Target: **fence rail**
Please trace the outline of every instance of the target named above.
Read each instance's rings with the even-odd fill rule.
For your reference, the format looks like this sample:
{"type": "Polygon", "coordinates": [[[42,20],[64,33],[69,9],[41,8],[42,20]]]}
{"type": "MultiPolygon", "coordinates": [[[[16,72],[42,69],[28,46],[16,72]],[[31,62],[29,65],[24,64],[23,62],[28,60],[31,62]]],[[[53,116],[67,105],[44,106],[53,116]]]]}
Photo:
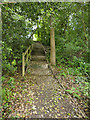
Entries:
{"type": "Polygon", "coordinates": [[[33,46],[32,44],[31,47],[30,45],[24,53],[22,53],[22,76],[26,75],[25,74],[25,66],[29,64],[28,63],[31,58],[31,53],[33,46]]]}

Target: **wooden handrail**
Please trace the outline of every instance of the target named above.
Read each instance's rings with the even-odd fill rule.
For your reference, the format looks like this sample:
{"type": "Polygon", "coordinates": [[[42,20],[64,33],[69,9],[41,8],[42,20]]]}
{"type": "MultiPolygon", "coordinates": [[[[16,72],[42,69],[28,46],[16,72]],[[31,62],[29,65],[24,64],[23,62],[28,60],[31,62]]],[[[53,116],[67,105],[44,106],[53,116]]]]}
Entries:
{"type": "Polygon", "coordinates": [[[31,47],[30,45],[24,53],[22,53],[22,75],[24,78],[25,73],[25,69],[26,63],[28,66],[29,58],[31,59],[31,53],[33,46],[32,44],[31,47]],[[26,59],[25,60],[25,58],[26,58],[26,59]]]}

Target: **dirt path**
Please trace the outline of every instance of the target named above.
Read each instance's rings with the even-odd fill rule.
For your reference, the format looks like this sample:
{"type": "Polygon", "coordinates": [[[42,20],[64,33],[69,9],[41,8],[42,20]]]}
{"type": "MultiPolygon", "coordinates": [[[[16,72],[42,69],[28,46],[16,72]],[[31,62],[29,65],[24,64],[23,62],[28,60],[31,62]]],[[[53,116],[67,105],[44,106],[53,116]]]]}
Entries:
{"type": "Polygon", "coordinates": [[[82,116],[78,113],[78,111],[74,105],[65,93],[64,91],[53,77],[53,74],[52,76],[50,69],[49,71],[48,64],[47,65],[46,61],[32,61],[30,64],[30,70],[29,68],[30,74],[30,76],[34,83],[36,83],[32,86],[32,90],[34,94],[33,93],[34,99],[34,105],[33,103],[34,110],[32,112],[32,116],[30,117],[35,118],[44,118],[42,117],[47,118],[74,118],[82,116]]]}
{"type": "Polygon", "coordinates": [[[14,103],[12,99],[13,107],[13,112],[10,113],[8,117],[10,118],[11,116],[15,117],[16,115],[19,119],[20,117],[31,118],[82,118],[82,116],[79,112],[77,108],[79,106],[75,106],[72,102],[71,100],[65,92],[60,86],[57,82],[55,78],[53,76],[50,70],[46,61],[45,60],[44,52],[42,51],[41,53],[40,49],[43,46],[39,46],[39,43],[35,44],[35,45],[37,49],[32,52],[32,61],[30,61],[27,71],[24,81],[19,81],[17,84],[18,87],[17,88],[18,94],[16,91],[16,102],[15,100],[14,103]]]}

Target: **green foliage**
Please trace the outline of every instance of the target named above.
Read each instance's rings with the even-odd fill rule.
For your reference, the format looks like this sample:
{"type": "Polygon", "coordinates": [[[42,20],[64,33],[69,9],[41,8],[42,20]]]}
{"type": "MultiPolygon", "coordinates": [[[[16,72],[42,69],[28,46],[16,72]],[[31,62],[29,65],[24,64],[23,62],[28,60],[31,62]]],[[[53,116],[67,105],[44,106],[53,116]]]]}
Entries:
{"type": "Polygon", "coordinates": [[[2,76],[0,80],[1,81],[3,81],[1,82],[5,81],[6,78],[4,77],[6,76],[2,76]]]}
{"type": "Polygon", "coordinates": [[[73,87],[72,87],[70,91],[69,89],[65,91],[71,94],[75,97],[79,99],[80,99],[80,94],[79,96],[80,92],[81,91],[77,91],[79,90],[77,89],[73,87]]]}
{"type": "Polygon", "coordinates": [[[73,84],[79,84],[79,87],[75,88],[72,87],[71,89],[65,90],[74,96],[78,98],[80,98],[81,93],[84,97],[90,98],[90,96],[89,92],[90,92],[89,90],[90,86],[88,73],[87,75],[86,73],[87,77],[85,76],[86,75],[82,76],[82,72],[79,71],[78,68],[75,69],[74,65],[72,69],[71,67],[65,68],[66,67],[61,65],[57,67],[60,69],[60,76],[64,76],[66,79],[67,75],[75,75],[76,77],[75,78],[75,82],[72,77],[69,78],[73,80],[71,80],[73,84]]]}
{"type": "MultiPolygon", "coordinates": [[[[90,51],[88,48],[88,42],[90,38],[88,34],[88,3],[78,3],[72,2],[74,3],[66,2],[25,2],[20,2],[22,3],[3,4],[2,9],[2,62],[2,70],[3,75],[8,74],[9,72],[9,75],[14,75],[14,74],[18,69],[21,70],[22,58],[22,54],[28,47],[30,45],[33,43],[32,38],[34,33],[37,37],[37,40],[42,42],[45,46],[50,46],[50,18],[51,14],[53,17],[53,21],[52,21],[55,31],[56,56],[57,64],[58,65],[60,65],[60,75],[63,75],[66,79],[67,75],[73,75],[77,76],[75,82],[73,83],[78,84],[79,84],[79,88],[75,88],[73,87],[70,89],[66,90],[67,92],[71,94],[75,97],[79,99],[80,99],[80,95],[82,94],[87,97],[90,98],[89,93],[90,91],[88,90],[90,86],[89,81],[89,74],[90,68],[89,59],[88,54],[89,56],[90,51]],[[80,77],[83,76],[85,77],[80,77]]],[[[11,90],[15,87],[15,79],[11,76],[8,81],[8,84],[9,88],[5,88],[5,85],[2,91],[2,95],[4,103],[4,107],[5,109],[9,106],[9,102],[10,98],[13,94],[11,90]]],[[[3,76],[2,77],[2,82],[3,82],[7,79],[3,76]]],[[[47,59],[51,58],[50,57],[48,53],[47,55],[47,59]]],[[[30,104],[32,101],[32,99],[30,99],[30,104]]],[[[26,80],[25,76],[23,80],[26,80]]]]}
{"type": "Polygon", "coordinates": [[[2,6],[2,16],[3,22],[2,20],[3,24],[2,29],[3,29],[2,34],[3,38],[2,47],[2,57],[3,61],[2,66],[3,74],[9,73],[10,74],[14,74],[17,69],[17,66],[21,66],[22,57],[21,56],[23,51],[25,51],[29,45],[30,45],[32,40],[30,39],[32,38],[28,39],[27,38],[27,37],[29,33],[28,31],[30,30],[29,24],[31,24],[27,21],[26,23],[26,19],[25,16],[20,14],[18,10],[18,9],[20,10],[19,4],[15,6],[13,5],[15,4],[8,4],[7,6],[5,5],[2,6]]]}
{"type": "Polygon", "coordinates": [[[89,98],[90,98],[90,93],[89,95],[90,90],[89,92],[90,84],[90,83],[89,83],[87,78],[85,77],[83,77],[77,76],[75,82],[75,83],[79,84],[79,87],[83,95],[89,98]]]}
{"type": "Polygon", "coordinates": [[[16,61],[15,58],[12,62],[12,65],[15,66],[16,65],[16,61]]]}
{"type": "Polygon", "coordinates": [[[73,60],[72,61],[68,61],[68,66],[71,66],[73,68],[68,67],[70,68],[68,68],[69,74],[76,75],[88,75],[89,73],[89,64],[84,61],[86,60],[84,60],[82,56],[82,58],[78,58],[75,56],[73,56],[73,60]]]}
{"type": "Polygon", "coordinates": [[[63,75],[66,79],[67,73],[65,72],[61,72],[60,75],[63,75]]]}
{"type": "Polygon", "coordinates": [[[15,86],[15,79],[12,77],[11,76],[8,82],[9,86],[9,87],[14,88],[15,86]]]}
{"type": "Polygon", "coordinates": [[[4,87],[2,90],[2,96],[3,100],[7,100],[6,93],[6,89],[4,87]]]}
{"type": "Polygon", "coordinates": [[[14,83],[14,80],[16,80],[12,77],[11,76],[8,82],[8,84],[14,83]]]}
{"type": "MultiPolygon", "coordinates": [[[[83,56],[83,57],[87,58],[87,53],[89,53],[88,48],[87,50],[89,36],[88,33],[88,8],[88,4],[84,3],[47,3],[49,2],[43,3],[35,3],[29,2],[31,3],[23,3],[3,5],[2,8],[2,19],[3,24],[2,29],[3,29],[2,33],[3,39],[3,51],[2,55],[3,61],[2,67],[4,73],[13,73],[17,70],[18,66],[21,66],[22,61],[22,57],[21,57],[23,50],[24,52],[31,43],[32,45],[32,38],[33,34],[36,34],[38,41],[40,41],[45,45],[50,45],[50,17],[52,13],[53,15],[53,23],[55,30],[56,50],[56,55],[57,63],[64,63],[73,66],[75,65],[76,72],[77,70],[77,66],[81,68],[78,68],[78,72],[83,71],[82,75],[83,74],[85,73],[87,69],[87,64],[85,67],[84,62],[87,63],[86,61],[80,63],[79,57],[83,56]],[[76,56],[77,58],[73,57],[76,56]],[[71,61],[71,63],[68,62],[71,61]],[[77,65],[79,64],[80,66],[77,65]]],[[[77,72],[73,73],[77,75],[77,72]]],[[[89,59],[84,59],[87,60],[89,59]]]]}
{"type": "MultiPolygon", "coordinates": [[[[3,87],[2,90],[2,100],[4,101],[2,101],[4,105],[3,104],[4,109],[7,109],[9,106],[9,104],[11,97],[13,98],[12,95],[13,97],[13,93],[11,89],[15,87],[15,79],[12,77],[11,76],[7,83],[8,85],[8,87],[3,87]]],[[[3,75],[2,80],[3,81],[6,79],[3,75]]],[[[10,113],[10,110],[9,111],[10,113]]]]}
{"type": "Polygon", "coordinates": [[[61,59],[59,57],[55,57],[60,61],[58,62],[57,60],[57,64],[62,64],[63,63],[66,68],[67,66],[67,73],[71,75],[84,75],[89,76],[89,66],[90,66],[88,62],[87,64],[83,57],[79,58],[78,58],[75,56],[74,55],[72,60],[70,60],[70,59],[65,57],[61,59]]]}
{"type": "Polygon", "coordinates": [[[12,95],[12,91],[8,90],[10,89],[4,88],[2,90],[2,97],[3,101],[2,102],[4,103],[3,108],[6,109],[10,106],[9,105],[10,99],[12,95]]]}

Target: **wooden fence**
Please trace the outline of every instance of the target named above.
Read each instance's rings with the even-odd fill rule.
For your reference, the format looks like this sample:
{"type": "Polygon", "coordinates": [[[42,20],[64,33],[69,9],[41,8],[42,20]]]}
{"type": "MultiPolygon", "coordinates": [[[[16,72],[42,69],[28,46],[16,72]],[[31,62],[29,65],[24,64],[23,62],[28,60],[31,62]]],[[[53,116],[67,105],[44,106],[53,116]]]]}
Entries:
{"type": "Polygon", "coordinates": [[[31,53],[33,46],[32,44],[31,47],[30,45],[24,53],[22,53],[22,76],[26,75],[25,74],[25,66],[29,64],[28,63],[31,58],[31,53]]]}

